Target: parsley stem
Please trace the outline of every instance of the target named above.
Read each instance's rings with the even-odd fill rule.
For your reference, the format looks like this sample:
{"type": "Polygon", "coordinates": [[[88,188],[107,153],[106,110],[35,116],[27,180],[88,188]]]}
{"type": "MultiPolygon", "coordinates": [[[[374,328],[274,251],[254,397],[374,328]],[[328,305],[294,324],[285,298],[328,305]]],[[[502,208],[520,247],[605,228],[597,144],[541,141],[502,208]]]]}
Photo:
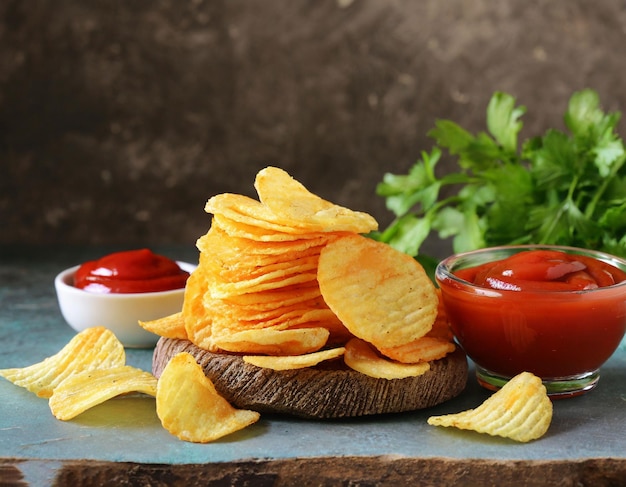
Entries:
{"type": "Polygon", "coordinates": [[[564,202],[560,207],[555,217],[551,220],[550,226],[547,232],[545,232],[544,236],[541,240],[540,244],[545,244],[551,242],[551,236],[561,218],[571,204],[574,204],[573,196],[575,190],[578,185],[579,175],[575,175],[572,180],[569,186],[567,195],[564,202]]]}
{"type": "Polygon", "coordinates": [[[619,159],[619,160],[615,162],[611,168],[611,171],[609,175],[603,179],[602,183],[594,195],[592,199],[585,209],[585,217],[592,218],[596,207],[598,203],[603,196],[604,193],[618,172],[626,161],[626,154],[619,159]]]}

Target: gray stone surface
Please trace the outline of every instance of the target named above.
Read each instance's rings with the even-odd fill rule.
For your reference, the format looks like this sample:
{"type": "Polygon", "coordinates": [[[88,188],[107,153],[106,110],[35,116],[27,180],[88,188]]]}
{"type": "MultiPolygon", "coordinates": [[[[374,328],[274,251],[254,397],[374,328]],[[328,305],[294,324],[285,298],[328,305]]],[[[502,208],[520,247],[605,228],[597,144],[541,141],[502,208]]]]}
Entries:
{"type": "MultiPolygon", "coordinates": [[[[53,418],[47,401],[0,377],[0,485],[17,485],[21,474],[25,485],[83,486],[122,485],[235,485],[270,486],[297,485],[348,486],[501,486],[506,487],[623,486],[626,475],[626,423],[623,418],[626,395],[626,340],[602,369],[597,389],[583,396],[555,401],[553,419],[547,434],[540,440],[522,444],[501,438],[427,425],[427,417],[475,408],[489,396],[475,381],[472,367],[466,390],[451,400],[431,408],[404,413],[357,418],[317,421],[263,414],[259,422],[228,437],[208,444],[195,444],[178,440],[160,425],[153,398],[131,396],[107,401],[67,422],[53,418]],[[262,473],[277,477],[263,482],[262,473]]],[[[56,271],[104,252],[104,248],[88,246],[68,251],[66,247],[43,254],[24,249],[7,254],[0,248],[0,369],[26,366],[58,352],[75,334],[62,319],[51,283],[56,271]]],[[[152,349],[126,349],[127,364],[151,371],[152,349]]],[[[157,251],[187,260],[187,247],[162,247],[157,251]]]]}
{"type": "MultiPolygon", "coordinates": [[[[597,90],[606,109],[626,109],[624,42],[626,38],[626,9],[622,1],[476,0],[376,0],[266,1],[221,0],[180,2],[168,1],[6,0],[0,3],[0,243],[57,243],[138,244],[176,242],[192,244],[208,228],[209,220],[202,207],[212,194],[230,191],[253,195],[252,181],[257,170],[269,164],[283,167],[312,190],[333,201],[374,214],[383,227],[392,219],[374,188],[385,172],[406,172],[421,152],[432,145],[426,134],[437,118],[450,118],[475,131],[484,128],[484,109],[493,90],[509,91],[528,107],[524,133],[534,133],[562,124],[562,115],[571,92],[588,86],[597,90]]],[[[434,252],[446,253],[435,241],[434,252]]]]}

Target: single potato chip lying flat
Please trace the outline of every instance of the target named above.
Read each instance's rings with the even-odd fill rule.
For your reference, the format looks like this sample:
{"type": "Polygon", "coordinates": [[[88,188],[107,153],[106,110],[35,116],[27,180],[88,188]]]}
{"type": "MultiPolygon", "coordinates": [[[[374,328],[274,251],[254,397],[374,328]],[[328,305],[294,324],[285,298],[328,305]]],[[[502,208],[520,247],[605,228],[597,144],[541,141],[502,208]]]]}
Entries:
{"type": "Polygon", "coordinates": [[[235,409],[217,392],[212,382],[206,376],[191,354],[184,352],[174,356],[164,368],[157,383],[156,400],[157,414],[164,428],[172,434],[182,440],[197,443],[205,443],[213,441],[244,428],[259,420],[260,414],[255,411],[235,409]]]}
{"type": "Polygon", "coordinates": [[[300,355],[320,350],[326,343],[331,332],[323,327],[312,327],[310,328],[298,328],[283,330],[267,329],[249,329],[215,338],[214,343],[219,349],[231,352],[251,354],[265,354],[279,356],[300,355]]]}
{"type": "Polygon", "coordinates": [[[494,436],[500,436],[522,442],[526,442],[540,438],[546,433],[552,420],[553,408],[545,387],[539,377],[527,372],[523,372],[514,377],[495,393],[476,408],[458,413],[439,416],[433,416],[428,419],[428,424],[436,426],[452,427],[484,433],[494,436]]]}
{"type": "Polygon", "coordinates": [[[381,347],[379,350],[383,355],[393,360],[405,363],[412,363],[427,362],[440,359],[453,352],[456,347],[451,341],[437,337],[423,336],[412,342],[398,346],[387,348],[381,347]]]}
{"type": "Polygon", "coordinates": [[[185,325],[185,320],[182,311],[177,313],[154,320],[146,321],[139,321],[139,325],[147,331],[151,332],[163,337],[178,339],[186,339],[187,335],[185,325]]]}
{"type": "Polygon", "coordinates": [[[125,365],[125,351],[122,344],[111,331],[103,327],[93,327],[76,334],[57,354],[46,358],[41,362],[25,367],[0,370],[0,375],[16,385],[26,389],[40,397],[48,398],[53,394],[53,390],[64,380],[74,374],[84,371],[103,369],[125,365]]]}
{"type": "Polygon", "coordinates": [[[91,408],[117,396],[132,393],[141,393],[156,397],[157,380],[152,374],[131,366],[126,365],[112,368],[81,372],[66,379],[57,386],[49,400],[49,406],[53,415],[60,420],[70,420],[91,408]]]}
{"type": "Polygon", "coordinates": [[[356,338],[352,338],[347,343],[345,347],[344,360],[346,364],[352,369],[374,378],[387,379],[400,379],[420,376],[430,370],[430,364],[426,362],[415,364],[406,364],[392,361],[379,356],[371,345],[363,340],[356,338]]]}
{"type": "Polygon", "coordinates": [[[360,235],[355,234],[342,237],[328,244],[320,254],[317,277],[322,295],[327,304],[352,334],[380,348],[396,347],[416,340],[430,331],[437,316],[439,301],[434,285],[422,267],[416,260],[384,243],[378,242],[360,235]]]}
{"type": "Polygon", "coordinates": [[[311,367],[313,367],[323,361],[333,359],[342,356],[345,351],[345,347],[336,347],[338,348],[329,349],[302,355],[288,356],[271,356],[265,355],[243,356],[243,361],[261,368],[266,368],[274,370],[290,370],[311,367]]]}

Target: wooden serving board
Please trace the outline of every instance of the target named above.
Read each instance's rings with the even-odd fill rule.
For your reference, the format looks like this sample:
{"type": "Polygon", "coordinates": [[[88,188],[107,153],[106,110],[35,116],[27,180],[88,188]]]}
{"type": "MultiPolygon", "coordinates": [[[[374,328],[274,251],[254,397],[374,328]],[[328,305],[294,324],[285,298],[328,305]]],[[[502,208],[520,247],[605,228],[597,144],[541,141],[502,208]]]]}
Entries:
{"type": "Polygon", "coordinates": [[[283,414],[312,419],[328,419],[403,412],[431,407],[455,397],[463,391],[467,384],[468,366],[465,354],[459,349],[446,357],[431,364],[431,370],[421,376],[402,379],[375,379],[350,369],[340,360],[328,361],[313,368],[282,371],[261,368],[244,362],[240,356],[207,352],[197,347],[187,340],[161,338],[155,347],[152,364],[153,374],[158,378],[171,357],[181,352],[188,352],[194,356],[221,395],[237,408],[255,410],[261,413],[283,414]]]}

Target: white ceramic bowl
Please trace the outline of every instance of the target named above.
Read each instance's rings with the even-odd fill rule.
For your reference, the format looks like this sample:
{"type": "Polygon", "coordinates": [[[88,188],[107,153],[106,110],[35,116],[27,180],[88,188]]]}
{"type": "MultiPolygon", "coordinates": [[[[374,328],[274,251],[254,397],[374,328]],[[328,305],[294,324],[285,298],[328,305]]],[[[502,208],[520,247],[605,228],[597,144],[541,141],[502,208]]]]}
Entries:
{"type": "MultiPolygon", "coordinates": [[[[91,293],[73,286],[74,275],[80,266],[75,266],[59,273],[55,278],[54,282],[61,313],[68,324],[75,330],[79,332],[91,327],[103,326],[111,330],[126,347],[133,348],[148,348],[154,346],[160,337],[145,330],[139,325],[138,321],[149,321],[170,315],[182,310],[184,295],[184,288],[169,291],[127,294],[101,294],[91,293]]],[[[177,262],[182,269],[191,273],[196,266],[183,262],[177,262]]]]}

